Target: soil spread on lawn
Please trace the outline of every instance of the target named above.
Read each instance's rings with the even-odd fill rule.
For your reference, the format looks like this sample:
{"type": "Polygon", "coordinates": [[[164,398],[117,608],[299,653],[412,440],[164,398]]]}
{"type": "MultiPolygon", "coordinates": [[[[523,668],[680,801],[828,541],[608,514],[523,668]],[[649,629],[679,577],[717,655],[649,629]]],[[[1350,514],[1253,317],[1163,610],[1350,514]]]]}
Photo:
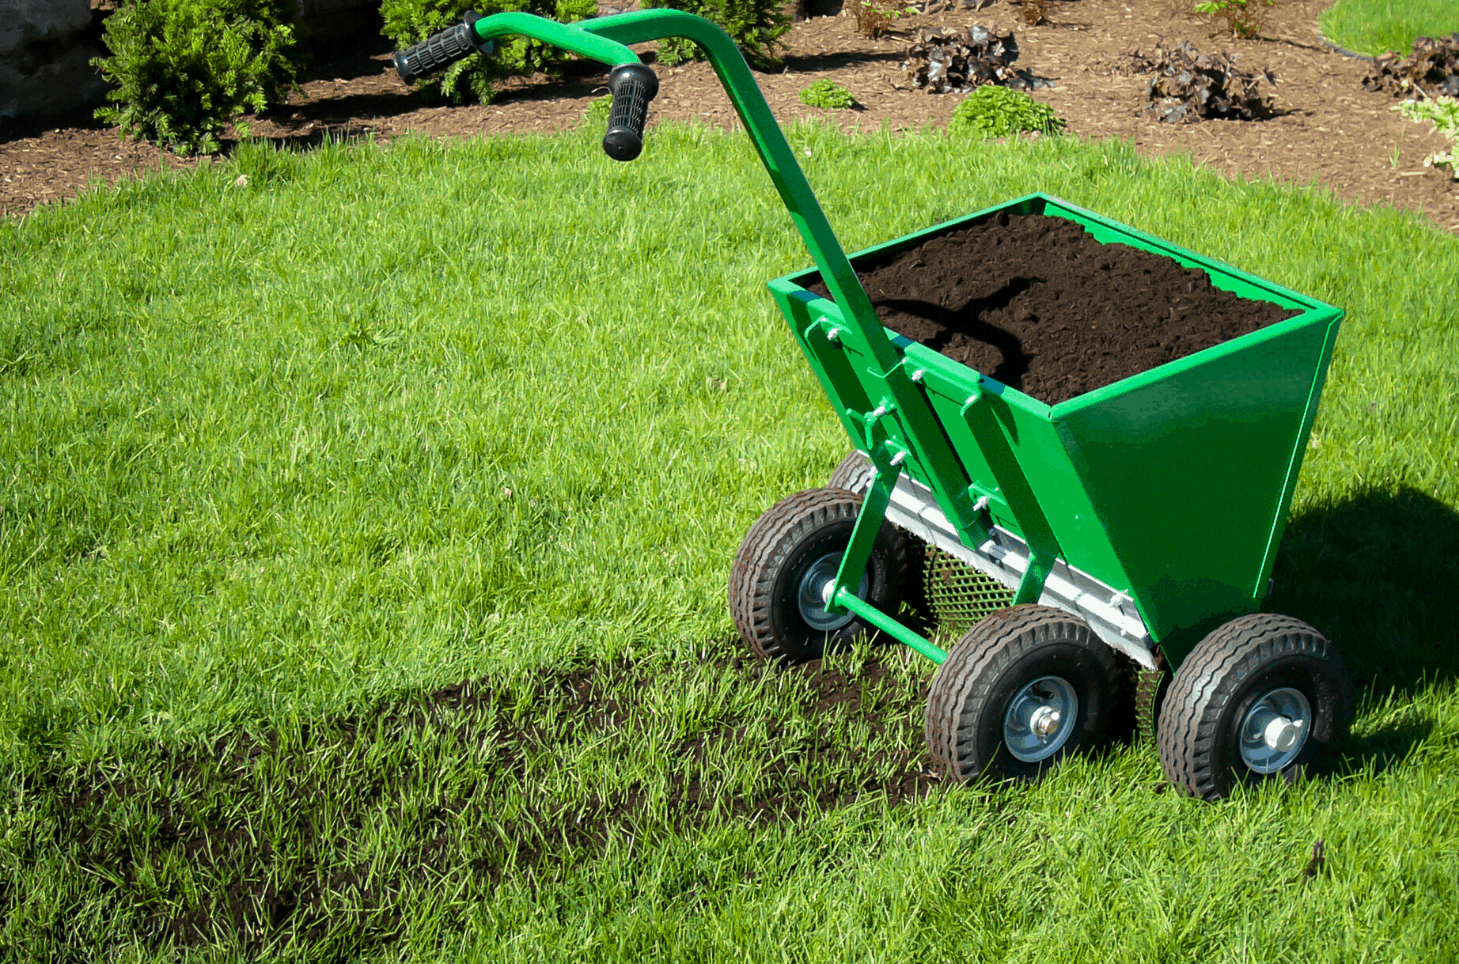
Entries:
{"type": "MultiPolygon", "coordinates": [[[[1000,213],[989,219],[933,238],[885,261],[858,264],[858,275],[883,325],[1050,406],[1299,314],[1272,303],[1247,299],[1215,287],[1203,270],[1184,267],[1171,259],[1119,243],[1103,244],[1076,222],[1055,216],[1000,213]]],[[[827,297],[827,289],[819,280],[808,289],[827,297]]]]}
{"type": "Polygon", "coordinates": [[[764,733],[756,709],[729,709],[669,747],[666,768],[653,777],[566,800],[540,775],[550,761],[611,739],[649,740],[656,715],[639,697],[666,673],[663,662],[604,661],[531,673],[515,686],[481,678],[407,696],[355,714],[308,721],[286,733],[235,734],[212,744],[155,745],[129,774],[108,763],[24,777],[25,792],[60,798],[52,827],[83,879],[105,879],[118,904],[133,910],[137,935],[152,948],[229,945],[251,957],[297,942],[313,948],[311,959],[341,960],[396,943],[412,893],[450,893],[462,902],[488,902],[506,879],[536,890],[638,834],[694,834],[733,822],[769,828],[786,821],[811,820],[870,796],[890,807],[925,796],[939,783],[927,767],[921,727],[927,682],[892,672],[887,662],[872,659],[857,667],[816,661],[783,670],[762,661],[737,657],[698,664],[693,673],[728,676],[734,685],[788,689],[803,716],[823,721],[817,732],[782,735],[777,721],[749,752],[761,778],[749,789],[718,771],[726,754],[744,754],[748,733],[764,733]],[[403,828],[400,848],[361,853],[341,841],[368,839],[383,827],[403,828]],[[869,753],[831,733],[836,719],[885,738],[869,753]],[[187,865],[187,889],[157,867],[187,865]],[[442,754],[457,761],[448,780],[438,770],[442,754]],[[462,781],[462,767],[481,771],[481,781],[462,781]],[[416,752],[401,754],[395,749],[408,736],[416,752]]]}

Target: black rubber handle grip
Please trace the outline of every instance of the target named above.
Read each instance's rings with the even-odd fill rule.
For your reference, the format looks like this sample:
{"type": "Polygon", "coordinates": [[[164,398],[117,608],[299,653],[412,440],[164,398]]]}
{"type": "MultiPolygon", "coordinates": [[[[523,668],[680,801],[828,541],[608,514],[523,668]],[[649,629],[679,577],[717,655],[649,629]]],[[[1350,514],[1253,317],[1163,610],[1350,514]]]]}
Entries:
{"type": "Polygon", "coordinates": [[[440,32],[402,52],[396,52],[393,57],[394,64],[401,78],[408,84],[412,84],[418,79],[433,73],[478,51],[490,52],[491,44],[479,44],[472,26],[481,16],[473,11],[467,11],[461,23],[440,32]]]}
{"type": "Polygon", "coordinates": [[[620,161],[629,161],[638,157],[641,151],[649,104],[659,89],[658,78],[652,69],[640,63],[626,63],[614,67],[609,76],[608,86],[613,98],[610,112],[609,127],[602,143],[607,156],[620,161]]]}

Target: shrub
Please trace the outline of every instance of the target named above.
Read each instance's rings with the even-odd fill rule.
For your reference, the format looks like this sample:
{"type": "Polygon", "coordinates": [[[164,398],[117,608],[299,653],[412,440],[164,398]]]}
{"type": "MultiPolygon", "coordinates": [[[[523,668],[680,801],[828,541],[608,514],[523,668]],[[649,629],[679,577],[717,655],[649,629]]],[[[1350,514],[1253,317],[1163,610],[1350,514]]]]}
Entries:
{"type": "MultiPolygon", "coordinates": [[[[782,45],[779,39],[791,28],[791,20],[785,12],[783,0],[643,0],[643,8],[667,8],[696,14],[709,20],[726,32],[737,45],[749,63],[762,69],[776,66],[779,62],[774,56],[774,48],[782,45]]],[[[681,38],[668,38],[659,43],[658,62],[667,66],[673,66],[705,56],[695,43],[681,38]]]]}
{"type": "Polygon", "coordinates": [[[809,106],[826,109],[848,109],[854,107],[856,103],[851,94],[844,88],[828,79],[822,79],[814,82],[802,90],[799,95],[801,101],[809,106]]]}
{"type": "Polygon", "coordinates": [[[1220,17],[1225,20],[1226,28],[1232,36],[1251,40],[1258,36],[1263,25],[1268,8],[1275,5],[1276,0],[1210,0],[1198,4],[1193,8],[1194,12],[1220,17]]]}
{"type": "MultiPolygon", "coordinates": [[[[96,117],[116,125],[133,138],[159,142],[183,154],[214,153],[220,149],[219,136],[227,124],[246,112],[259,113],[284,101],[301,65],[295,55],[294,0],[149,0],[122,7],[105,21],[103,40],[113,55],[91,61],[115,87],[106,96],[114,105],[97,109],[96,117]]],[[[240,121],[237,128],[246,136],[249,127],[240,121]]]]}
{"type": "Polygon", "coordinates": [[[1009,137],[1024,131],[1035,131],[1047,134],[1057,134],[1064,128],[1065,122],[1057,117],[1052,108],[1035,100],[1026,93],[994,85],[985,85],[974,90],[958,105],[949,124],[949,132],[970,133],[984,137],[1009,137]]]}
{"type": "MultiPolygon", "coordinates": [[[[469,56],[433,76],[418,83],[419,92],[428,102],[458,104],[477,102],[489,104],[495,93],[494,81],[513,75],[530,75],[539,70],[555,74],[570,54],[557,48],[519,36],[498,38],[493,54],[469,56]]],[[[383,33],[401,49],[419,42],[460,21],[466,9],[473,9],[485,16],[501,12],[523,12],[547,17],[563,23],[575,22],[597,14],[596,0],[410,0],[382,0],[383,33]]]]}

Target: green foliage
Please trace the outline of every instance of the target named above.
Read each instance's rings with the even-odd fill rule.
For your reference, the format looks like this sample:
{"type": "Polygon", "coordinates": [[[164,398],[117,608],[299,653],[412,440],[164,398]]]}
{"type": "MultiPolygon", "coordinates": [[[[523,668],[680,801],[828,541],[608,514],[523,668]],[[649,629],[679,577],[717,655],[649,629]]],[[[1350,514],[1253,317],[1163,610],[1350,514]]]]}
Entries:
{"type": "Polygon", "coordinates": [[[613,97],[610,93],[594,99],[583,112],[576,126],[580,129],[596,130],[600,132],[606,130],[610,117],[613,97]]]}
{"type": "Polygon", "coordinates": [[[1441,37],[1459,30],[1459,5],[1452,0],[1338,0],[1319,14],[1318,21],[1322,35],[1333,42],[1356,52],[1376,56],[1389,51],[1408,52],[1415,39],[1420,36],[1441,37]]]}
{"type": "MultiPolygon", "coordinates": [[[[673,9],[698,15],[716,24],[732,38],[750,64],[763,69],[779,65],[773,50],[783,45],[779,40],[791,28],[791,20],[784,10],[784,4],[775,0],[644,0],[643,7],[673,9]]],[[[669,66],[704,58],[703,52],[691,41],[681,38],[670,38],[659,42],[658,63],[669,66]]]]}
{"type": "MultiPolygon", "coordinates": [[[[115,87],[106,96],[115,105],[97,109],[97,118],[116,124],[135,139],[156,141],[184,154],[213,153],[220,149],[219,134],[244,112],[258,113],[283,102],[299,68],[292,22],[295,12],[294,0],[151,0],[123,7],[106,20],[103,40],[113,55],[91,61],[115,87]]],[[[247,136],[247,124],[238,123],[239,132],[247,136]]]]}
{"type": "Polygon", "coordinates": [[[956,108],[948,126],[950,132],[972,134],[987,138],[1008,137],[1026,131],[1035,131],[1046,134],[1057,134],[1064,128],[1065,122],[1057,117],[1052,108],[1035,100],[1026,93],[995,85],[985,85],[974,90],[956,108]]]}
{"type": "MultiPolygon", "coordinates": [[[[1401,112],[1404,117],[1417,123],[1426,120],[1432,122],[1436,130],[1449,138],[1452,144],[1459,142],[1459,99],[1443,96],[1432,100],[1420,101],[1406,101],[1390,108],[1401,112]]],[[[1449,151],[1436,153],[1425,160],[1425,166],[1434,166],[1448,169],[1453,179],[1459,180],[1459,151],[1452,146],[1449,151]]]]}
{"type": "Polygon", "coordinates": [[[1266,14],[1266,9],[1275,5],[1276,0],[1209,0],[1198,4],[1193,8],[1195,12],[1217,16],[1224,19],[1227,29],[1233,36],[1250,39],[1258,36],[1266,14]]]}
{"type": "MultiPolygon", "coordinates": [[[[555,73],[570,54],[557,48],[520,36],[498,38],[492,55],[466,57],[430,78],[418,82],[417,88],[427,102],[457,105],[476,102],[489,103],[495,94],[494,82],[509,76],[530,75],[538,71],[555,73]]],[[[467,9],[473,9],[485,16],[503,12],[523,12],[550,18],[562,23],[572,23],[597,14],[596,0],[489,0],[483,3],[470,0],[382,0],[383,34],[402,48],[417,43],[458,22],[467,9]]]]}
{"type": "Polygon", "coordinates": [[[856,101],[847,90],[829,79],[824,78],[814,82],[802,90],[799,95],[801,101],[810,106],[825,109],[850,109],[856,105],[856,101]]]}
{"type": "Polygon", "coordinates": [[[884,36],[890,31],[893,22],[904,17],[917,15],[919,11],[915,8],[897,3],[893,0],[863,0],[852,9],[857,31],[868,37],[877,38],[884,36]]]}

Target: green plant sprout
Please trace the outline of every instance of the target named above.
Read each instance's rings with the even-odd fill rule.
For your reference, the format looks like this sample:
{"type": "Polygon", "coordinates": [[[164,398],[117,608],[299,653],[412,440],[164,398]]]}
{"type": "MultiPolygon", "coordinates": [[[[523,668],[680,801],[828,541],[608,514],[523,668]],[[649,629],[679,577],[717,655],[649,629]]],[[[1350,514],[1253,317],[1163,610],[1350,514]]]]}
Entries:
{"type": "Polygon", "coordinates": [[[1052,135],[1062,131],[1065,124],[1050,107],[1034,99],[1026,93],[995,85],[985,85],[974,90],[956,108],[948,126],[949,132],[974,134],[986,138],[1010,137],[1027,130],[1052,135]]]}
{"type": "Polygon", "coordinates": [[[1195,12],[1220,16],[1226,21],[1227,30],[1234,36],[1252,40],[1258,36],[1265,16],[1264,8],[1274,6],[1277,0],[1208,0],[1193,7],[1195,12]]]}
{"type": "Polygon", "coordinates": [[[583,128],[601,131],[608,123],[611,110],[612,94],[606,94],[595,99],[584,109],[577,126],[583,128]]]}
{"type": "MultiPolygon", "coordinates": [[[[1400,112],[1408,119],[1416,123],[1429,120],[1436,130],[1450,139],[1451,145],[1459,141],[1459,99],[1447,96],[1441,96],[1425,101],[1405,101],[1391,108],[1400,112]]],[[[1459,151],[1452,146],[1447,152],[1437,152],[1424,160],[1424,165],[1448,169],[1451,179],[1459,181],[1459,151]]]]}
{"type": "Polygon", "coordinates": [[[885,6],[876,0],[863,0],[853,9],[857,30],[869,38],[877,38],[885,35],[890,31],[891,23],[897,19],[917,15],[920,11],[914,7],[893,5],[885,6]]]}
{"type": "Polygon", "coordinates": [[[846,89],[828,79],[823,78],[814,82],[801,90],[799,96],[801,101],[810,106],[825,109],[850,109],[856,106],[856,101],[846,89]]]}

